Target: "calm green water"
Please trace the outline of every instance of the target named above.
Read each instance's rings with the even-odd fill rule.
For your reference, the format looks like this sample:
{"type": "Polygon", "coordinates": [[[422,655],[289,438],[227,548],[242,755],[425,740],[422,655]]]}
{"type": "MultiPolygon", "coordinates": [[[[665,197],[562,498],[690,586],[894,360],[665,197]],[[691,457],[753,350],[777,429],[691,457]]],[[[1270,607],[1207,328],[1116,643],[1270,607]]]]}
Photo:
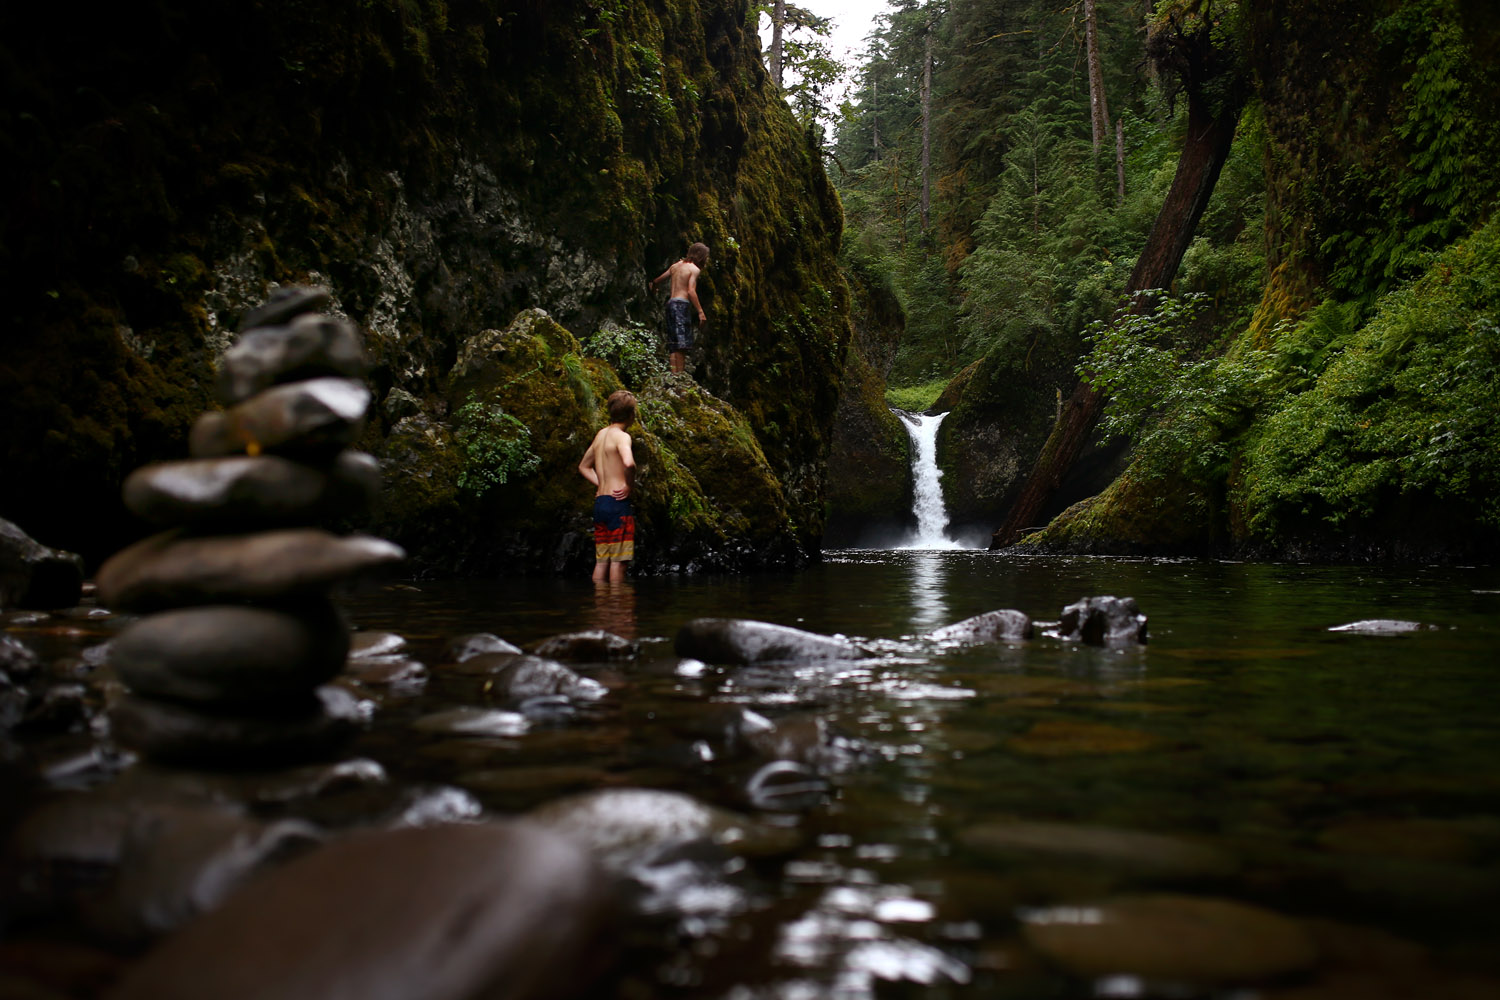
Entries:
{"type": "Polygon", "coordinates": [[[521,645],[559,632],[600,627],[643,642],[638,662],[588,671],[612,687],[607,699],[578,718],[510,739],[415,741],[402,720],[449,705],[483,702],[482,692],[435,677],[421,694],[390,695],[363,747],[397,776],[465,787],[496,815],[514,814],[567,793],[608,785],[670,788],[749,812],[740,789],[751,764],[695,754],[695,742],[725,706],[744,705],[774,720],[819,719],[867,752],[826,769],[830,790],[820,803],[768,819],[800,833],[794,854],[756,859],[674,902],[666,934],[655,928],[631,947],[624,976],[604,991],[624,997],[1029,996],[1246,995],[1177,975],[1165,982],[1072,973],[1032,945],[1026,914],[1147,892],[1252,903],[1293,919],[1318,943],[1318,961],[1258,994],[1306,997],[1499,995],[1500,968],[1500,726],[1496,726],[1500,574],[1495,568],[1380,569],[1178,561],[1011,557],[979,551],[844,551],[796,575],[640,581],[601,591],[586,581],[447,581],[364,592],[348,603],[358,628],[399,631],[430,664],[451,635],[488,630],[521,645]],[[670,641],[681,624],[700,615],[751,618],[853,637],[876,648],[878,657],[835,668],[679,674],[670,641]],[[1017,608],[1044,624],[1081,596],[1133,596],[1150,619],[1150,645],[1118,652],[1080,647],[1040,635],[1028,643],[944,651],[913,640],[927,630],[996,608],[1017,608]],[[1435,627],[1393,636],[1329,631],[1365,619],[1401,619],[1435,627]],[[1144,847],[1138,832],[1171,838],[1144,847]]]}

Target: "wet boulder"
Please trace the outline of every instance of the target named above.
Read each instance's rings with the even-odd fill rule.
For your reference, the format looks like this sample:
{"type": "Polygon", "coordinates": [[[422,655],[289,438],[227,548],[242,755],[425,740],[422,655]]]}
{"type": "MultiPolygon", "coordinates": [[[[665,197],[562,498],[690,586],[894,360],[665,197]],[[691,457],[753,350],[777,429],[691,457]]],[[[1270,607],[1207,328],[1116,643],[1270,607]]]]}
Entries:
{"type": "Polygon", "coordinates": [[[931,641],[948,644],[973,644],[1025,640],[1032,638],[1033,626],[1030,617],[1019,611],[1003,609],[988,612],[938,629],[926,636],[931,641]]]}
{"type": "Polygon", "coordinates": [[[117,741],[160,763],[210,767],[268,767],[320,758],[334,751],[366,723],[365,711],[353,696],[337,687],[325,686],[291,701],[274,715],[201,711],[181,704],[150,698],[127,696],[116,701],[108,712],[112,731],[117,741]]]}
{"type": "Polygon", "coordinates": [[[351,636],[348,655],[350,660],[360,660],[395,656],[404,653],[408,645],[405,638],[396,633],[381,631],[360,631],[351,636]]]}
{"type": "Polygon", "coordinates": [[[369,363],[358,328],[347,319],[304,312],[283,325],[261,325],[244,332],[220,359],[217,381],[218,398],[226,404],[236,404],[276,384],[327,376],[361,379],[368,373],[369,363]]]}
{"type": "Polygon", "coordinates": [[[141,619],[128,626],[110,645],[109,659],[123,681],[139,694],[206,705],[267,705],[291,700],[337,675],[344,664],[350,641],[342,614],[327,599],[307,601],[294,611],[242,605],[221,605],[174,609],[141,619]]]}
{"type": "Polygon", "coordinates": [[[449,642],[445,649],[446,662],[461,663],[480,655],[491,654],[517,655],[523,653],[520,648],[491,633],[474,633],[456,637],[449,642]]]}
{"type": "Polygon", "coordinates": [[[320,286],[307,286],[289,285],[274,289],[263,303],[249,310],[242,318],[238,328],[239,333],[260,327],[283,325],[300,315],[325,309],[333,302],[330,289],[320,286]]]}
{"type": "Polygon", "coordinates": [[[372,396],[363,382],[350,379],[324,377],[272,387],[229,409],[204,413],[194,424],[189,437],[189,451],[193,458],[209,458],[233,455],[270,453],[311,457],[330,456],[353,443],[360,434],[372,396]]]}
{"type": "Polygon", "coordinates": [[[1434,630],[1438,627],[1413,621],[1382,619],[1356,621],[1328,628],[1328,632],[1335,632],[1377,636],[1404,635],[1426,630],[1434,630]]]}
{"type": "Polygon", "coordinates": [[[863,654],[858,647],[842,637],[821,635],[786,626],[750,620],[718,618],[701,618],[689,622],[680,629],[675,639],[674,647],[676,654],[713,663],[748,664],[760,663],[854,659],[863,654]]]}
{"type": "Polygon", "coordinates": [[[636,653],[637,644],[613,633],[597,629],[552,636],[533,645],[527,651],[534,655],[558,660],[581,662],[596,662],[631,659],[636,653]]]}
{"type": "Polygon", "coordinates": [[[1064,608],[1057,630],[1058,637],[1097,646],[1116,646],[1142,644],[1147,642],[1147,616],[1140,612],[1134,598],[1119,598],[1111,596],[1096,596],[1082,599],[1064,608]]]}
{"type": "Polygon", "coordinates": [[[220,1000],[324,1000],[335,997],[423,997],[429,1000],[465,1000],[476,997],[534,1000],[582,995],[609,960],[614,921],[609,884],[580,847],[523,823],[450,825],[354,834],[321,848],[257,879],[212,913],[182,929],[127,972],[113,995],[116,1000],[181,1000],[210,996],[220,1000]]]}
{"type": "Polygon", "coordinates": [[[317,523],[336,517],[358,517],[370,511],[380,490],[380,469],[370,454],[347,450],[339,453],[325,469],[273,455],[243,455],[164,462],[141,467],[128,475],[122,491],[127,508],[144,519],[162,526],[186,525],[201,529],[236,529],[317,523]]]}
{"type": "Polygon", "coordinates": [[[33,539],[12,522],[0,518],[0,608],[14,607],[44,609],[71,607],[77,605],[81,597],[84,574],[84,564],[81,556],[45,546],[33,539]]]}
{"type": "Polygon", "coordinates": [[[191,537],[172,530],[143,540],[115,554],[100,569],[97,579],[100,600],[111,608],[143,612],[180,606],[241,602],[270,602],[325,593],[331,586],[353,575],[397,564],[406,553],[394,543],[368,536],[339,536],[317,529],[287,529],[232,536],[191,537]]]}
{"type": "Polygon", "coordinates": [[[584,677],[560,663],[537,656],[523,654],[506,658],[506,662],[491,673],[486,688],[490,694],[508,702],[517,703],[538,697],[557,696],[579,700],[595,700],[607,693],[604,685],[590,678],[584,677]]]}

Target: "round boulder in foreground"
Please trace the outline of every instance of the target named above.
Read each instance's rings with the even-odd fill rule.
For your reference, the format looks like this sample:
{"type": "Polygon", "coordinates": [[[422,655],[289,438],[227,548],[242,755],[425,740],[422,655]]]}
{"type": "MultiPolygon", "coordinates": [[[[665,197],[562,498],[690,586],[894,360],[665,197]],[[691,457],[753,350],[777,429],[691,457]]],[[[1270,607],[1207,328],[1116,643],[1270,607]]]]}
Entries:
{"type": "Polygon", "coordinates": [[[252,882],[216,910],[167,939],[124,977],[111,1000],[245,1000],[274,997],[278,1000],[394,1000],[418,996],[428,1000],[526,1000],[580,996],[612,957],[606,943],[611,909],[610,884],[578,846],[525,823],[454,825],[356,834],[312,852],[252,882]]]}

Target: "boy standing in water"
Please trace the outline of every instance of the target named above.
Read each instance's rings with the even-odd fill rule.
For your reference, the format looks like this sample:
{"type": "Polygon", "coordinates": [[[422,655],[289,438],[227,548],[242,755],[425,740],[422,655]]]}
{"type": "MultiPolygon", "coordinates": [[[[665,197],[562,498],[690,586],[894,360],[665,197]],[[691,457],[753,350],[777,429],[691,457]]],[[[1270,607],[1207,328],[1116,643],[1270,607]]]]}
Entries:
{"type": "Polygon", "coordinates": [[[709,256],[709,248],[701,242],[695,242],[689,248],[686,255],[649,283],[652,292],[658,283],[670,278],[670,298],[666,304],[665,321],[671,371],[678,373],[684,372],[686,353],[693,347],[693,329],[692,315],[695,311],[699,325],[707,321],[696,291],[696,281],[709,256]]]}
{"type": "Polygon", "coordinates": [[[633,484],[635,465],[628,428],[636,419],[636,399],[629,391],[618,390],[607,401],[610,423],[599,430],[579,464],[579,471],[596,489],[593,513],[596,560],[593,576],[594,582],[619,582],[624,580],[626,563],[633,559],[635,521],[629,497],[633,484]]]}

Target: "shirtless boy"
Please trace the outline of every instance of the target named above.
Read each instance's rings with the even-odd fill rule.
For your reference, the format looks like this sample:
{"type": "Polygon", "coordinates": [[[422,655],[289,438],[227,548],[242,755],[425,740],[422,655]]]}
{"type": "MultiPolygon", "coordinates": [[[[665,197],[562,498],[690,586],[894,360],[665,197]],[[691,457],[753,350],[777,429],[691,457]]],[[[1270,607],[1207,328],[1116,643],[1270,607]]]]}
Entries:
{"type": "Polygon", "coordinates": [[[607,401],[610,423],[598,431],[579,464],[579,472],[597,488],[593,510],[596,562],[592,579],[597,582],[619,582],[624,580],[626,563],[633,559],[635,521],[629,497],[633,484],[635,465],[628,428],[636,419],[636,399],[629,391],[618,390],[607,401]]]}
{"type": "Polygon", "coordinates": [[[706,322],[706,316],[700,304],[696,290],[696,282],[702,268],[708,262],[709,248],[701,242],[695,242],[688,250],[686,255],[649,283],[652,292],[658,284],[670,278],[670,297],[666,305],[665,321],[671,371],[679,373],[684,371],[685,355],[693,346],[692,314],[695,310],[698,324],[706,322]]]}

